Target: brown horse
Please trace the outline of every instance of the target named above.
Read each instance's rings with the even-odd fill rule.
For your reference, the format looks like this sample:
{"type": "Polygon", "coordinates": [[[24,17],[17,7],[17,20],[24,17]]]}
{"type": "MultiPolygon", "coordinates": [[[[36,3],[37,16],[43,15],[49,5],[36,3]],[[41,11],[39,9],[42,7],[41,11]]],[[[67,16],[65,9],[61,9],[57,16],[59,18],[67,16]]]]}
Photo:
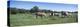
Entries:
{"type": "Polygon", "coordinates": [[[38,18],[39,15],[42,19],[43,16],[46,16],[46,13],[42,12],[36,12],[35,16],[36,14],[36,18],[38,18]]]}

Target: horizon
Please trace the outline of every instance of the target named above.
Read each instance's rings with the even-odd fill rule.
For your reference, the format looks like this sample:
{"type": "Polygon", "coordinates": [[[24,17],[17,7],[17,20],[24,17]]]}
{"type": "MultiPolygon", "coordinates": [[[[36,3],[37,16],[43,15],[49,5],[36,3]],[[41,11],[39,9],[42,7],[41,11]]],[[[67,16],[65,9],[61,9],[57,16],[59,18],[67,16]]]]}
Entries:
{"type": "Polygon", "coordinates": [[[14,7],[24,9],[28,10],[27,9],[29,10],[35,6],[38,6],[40,8],[38,9],[43,9],[55,11],[68,11],[73,12],[74,11],[78,11],[78,5],[76,4],[67,4],[55,3],[50,3],[38,2],[34,2],[22,1],[10,1],[10,7],[14,7]]]}

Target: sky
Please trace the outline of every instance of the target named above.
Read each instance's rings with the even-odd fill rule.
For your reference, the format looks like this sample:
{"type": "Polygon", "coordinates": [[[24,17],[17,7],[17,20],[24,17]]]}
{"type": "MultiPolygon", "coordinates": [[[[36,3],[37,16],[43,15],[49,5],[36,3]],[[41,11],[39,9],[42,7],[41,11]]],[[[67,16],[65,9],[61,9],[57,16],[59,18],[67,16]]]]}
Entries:
{"type": "Polygon", "coordinates": [[[10,7],[14,7],[18,8],[29,9],[33,8],[34,6],[38,6],[40,10],[41,9],[44,9],[56,11],[77,11],[78,9],[78,5],[76,4],[70,4],[58,3],[52,3],[40,2],[36,2],[24,1],[10,1],[10,7]]]}

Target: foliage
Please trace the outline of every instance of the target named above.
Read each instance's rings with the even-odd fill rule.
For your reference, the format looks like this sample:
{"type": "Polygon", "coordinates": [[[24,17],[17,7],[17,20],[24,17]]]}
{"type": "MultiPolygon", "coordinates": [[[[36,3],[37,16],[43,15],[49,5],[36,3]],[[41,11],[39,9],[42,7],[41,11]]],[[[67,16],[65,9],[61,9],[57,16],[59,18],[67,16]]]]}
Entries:
{"type": "Polygon", "coordinates": [[[12,14],[17,14],[19,11],[18,12],[17,8],[8,8],[11,15],[12,14]]]}
{"type": "Polygon", "coordinates": [[[38,12],[39,8],[40,7],[34,6],[35,7],[31,8],[30,12],[32,13],[37,12],[38,12]]]}

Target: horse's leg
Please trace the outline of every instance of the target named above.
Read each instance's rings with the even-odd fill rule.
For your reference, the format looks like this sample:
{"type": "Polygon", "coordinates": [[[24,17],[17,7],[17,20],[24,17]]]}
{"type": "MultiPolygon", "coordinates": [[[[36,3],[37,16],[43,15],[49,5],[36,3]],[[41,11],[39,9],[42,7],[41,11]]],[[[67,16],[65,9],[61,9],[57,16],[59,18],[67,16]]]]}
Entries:
{"type": "Polygon", "coordinates": [[[44,16],[40,16],[42,20],[42,18],[44,16]]]}
{"type": "Polygon", "coordinates": [[[61,18],[64,18],[64,15],[62,15],[61,18]]]}
{"type": "Polygon", "coordinates": [[[37,14],[36,16],[36,20],[38,18],[37,14]]]}

